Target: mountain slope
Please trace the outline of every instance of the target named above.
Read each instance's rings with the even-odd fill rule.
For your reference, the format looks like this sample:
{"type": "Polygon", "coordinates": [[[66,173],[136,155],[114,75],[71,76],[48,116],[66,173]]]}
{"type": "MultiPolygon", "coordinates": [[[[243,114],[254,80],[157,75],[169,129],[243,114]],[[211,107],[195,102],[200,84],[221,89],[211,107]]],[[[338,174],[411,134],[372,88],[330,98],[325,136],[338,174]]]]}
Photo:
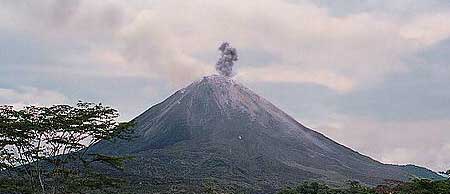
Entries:
{"type": "Polygon", "coordinates": [[[258,191],[271,192],[283,186],[310,179],[322,180],[332,184],[341,184],[348,180],[355,180],[368,184],[376,184],[388,179],[407,180],[410,176],[400,168],[392,165],[385,165],[337,143],[319,133],[305,127],[269,102],[233,80],[222,76],[208,76],[177,92],[161,103],[154,106],[135,119],[136,125],[133,133],[138,137],[130,141],[119,141],[115,143],[101,142],[95,146],[93,150],[105,153],[135,156],[135,160],[128,163],[125,172],[127,176],[150,180],[165,180],[193,182],[210,178],[218,180],[220,184],[233,185],[258,191]]]}
{"type": "Polygon", "coordinates": [[[414,177],[415,177],[423,179],[438,180],[445,180],[446,178],[433,171],[426,168],[414,165],[409,164],[407,165],[402,165],[398,166],[400,167],[405,171],[412,175],[414,177]]]}

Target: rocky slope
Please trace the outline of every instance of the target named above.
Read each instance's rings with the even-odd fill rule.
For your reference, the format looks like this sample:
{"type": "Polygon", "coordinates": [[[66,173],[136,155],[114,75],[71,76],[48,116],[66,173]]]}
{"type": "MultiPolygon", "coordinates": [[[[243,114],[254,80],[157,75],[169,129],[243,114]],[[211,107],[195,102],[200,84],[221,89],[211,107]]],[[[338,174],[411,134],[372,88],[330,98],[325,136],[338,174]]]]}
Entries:
{"type": "Polygon", "coordinates": [[[207,180],[213,180],[222,185],[230,185],[250,191],[266,193],[272,192],[283,186],[296,184],[301,181],[311,179],[320,180],[332,184],[341,184],[349,180],[356,180],[369,185],[380,183],[387,179],[406,180],[410,177],[407,172],[396,166],[383,164],[337,143],[321,134],[307,128],[260,96],[230,78],[214,75],[202,79],[178,91],[164,101],[150,108],[134,120],[136,124],[134,131],[136,138],[130,141],[119,141],[114,143],[102,142],[96,145],[94,150],[105,153],[134,156],[135,160],[129,161],[122,175],[135,179],[141,184],[151,182],[155,184],[171,184],[175,182],[190,185],[202,184],[207,180]]]}

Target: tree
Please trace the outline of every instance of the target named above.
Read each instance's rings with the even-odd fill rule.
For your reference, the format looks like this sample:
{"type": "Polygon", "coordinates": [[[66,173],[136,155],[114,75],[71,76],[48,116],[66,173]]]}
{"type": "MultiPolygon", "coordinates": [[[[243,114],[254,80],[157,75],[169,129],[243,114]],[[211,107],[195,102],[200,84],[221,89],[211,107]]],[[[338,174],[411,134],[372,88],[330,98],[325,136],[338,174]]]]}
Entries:
{"type": "Polygon", "coordinates": [[[338,188],[331,188],[326,185],[314,182],[305,182],[296,187],[292,188],[287,188],[278,193],[281,194],[446,194],[450,193],[450,181],[446,180],[442,180],[434,181],[426,179],[415,179],[409,182],[405,182],[390,180],[386,184],[375,187],[370,187],[362,185],[357,182],[352,181],[344,187],[338,188]]]}
{"type": "Polygon", "coordinates": [[[328,186],[324,184],[316,182],[305,182],[293,188],[288,188],[283,190],[278,194],[376,194],[375,189],[361,185],[361,184],[355,181],[350,181],[345,187],[339,188],[331,188],[328,186]]]}
{"type": "Polygon", "coordinates": [[[70,188],[67,184],[74,180],[82,181],[88,175],[98,176],[98,174],[86,171],[90,165],[96,162],[109,164],[118,168],[126,158],[109,156],[90,152],[91,147],[101,141],[112,141],[116,139],[126,139],[131,138],[131,123],[121,123],[117,121],[119,115],[117,110],[101,104],[78,102],[76,106],[64,105],[54,105],[49,107],[35,106],[28,106],[20,110],[16,110],[11,106],[0,106],[0,169],[11,177],[25,181],[30,185],[23,185],[33,191],[39,190],[43,193],[49,193],[66,192],[65,189],[70,188]]]}
{"type": "Polygon", "coordinates": [[[283,190],[278,194],[331,194],[333,191],[327,185],[316,182],[305,182],[293,188],[288,188],[283,190]]]}

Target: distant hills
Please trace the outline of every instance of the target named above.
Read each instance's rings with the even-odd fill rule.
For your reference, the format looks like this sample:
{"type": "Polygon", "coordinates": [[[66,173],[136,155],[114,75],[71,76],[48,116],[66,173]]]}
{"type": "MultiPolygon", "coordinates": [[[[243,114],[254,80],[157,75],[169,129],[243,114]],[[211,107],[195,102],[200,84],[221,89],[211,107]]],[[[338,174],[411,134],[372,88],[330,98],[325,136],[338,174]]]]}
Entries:
{"type": "Polygon", "coordinates": [[[398,166],[401,168],[405,171],[414,176],[418,178],[423,178],[433,180],[442,180],[446,179],[446,178],[433,171],[426,168],[414,165],[409,164],[409,165],[398,166]]]}

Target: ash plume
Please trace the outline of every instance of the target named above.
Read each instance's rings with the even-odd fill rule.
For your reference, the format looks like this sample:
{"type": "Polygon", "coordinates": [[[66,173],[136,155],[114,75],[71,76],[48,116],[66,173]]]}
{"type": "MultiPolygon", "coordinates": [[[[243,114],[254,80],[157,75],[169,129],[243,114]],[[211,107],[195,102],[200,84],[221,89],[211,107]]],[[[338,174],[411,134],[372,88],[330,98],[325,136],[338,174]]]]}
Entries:
{"type": "Polygon", "coordinates": [[[221,55],[217,63],[216,64],[216,69],[218,73],[224,76],[231,77],[233,74],[233,68],[234,62],[238,60],[238,57],[236,49],[230,46],[231,45],[227,42],[223,42],[218,49],[221,53],[221,55]]]}

